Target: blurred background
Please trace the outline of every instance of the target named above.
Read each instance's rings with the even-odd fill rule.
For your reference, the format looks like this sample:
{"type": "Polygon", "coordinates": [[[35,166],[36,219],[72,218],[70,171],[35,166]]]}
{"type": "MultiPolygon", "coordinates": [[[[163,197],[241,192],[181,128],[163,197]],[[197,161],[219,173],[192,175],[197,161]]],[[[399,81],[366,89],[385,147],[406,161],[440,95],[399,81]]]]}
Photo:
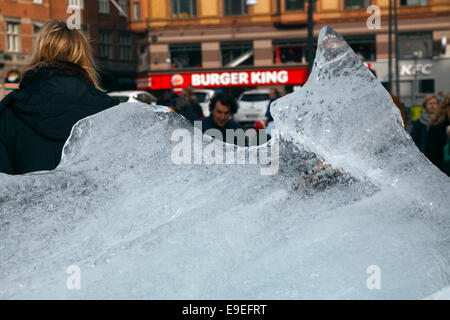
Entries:
{"type": "Polygon", "coordinates": [[[276,87],[283,95],[301,87],[307,81],[308,65],[313,59],[317,37],[322,26],[329,25],[341,34],[352,48],[374,73],[386,89],[400,98],[410,121],[419,117],[422,99],[431,94],[441,97],[450,91],[450,50],[447,40],[450,36],[450,0],[193,0],[0,0],[0,96],[16,88],[30,58],[34,39],[45,21],[52,18],[66,20],[73,12],[66,9],[71,5],[79,7],[83,31],[91,41],[100,73],[103,88],[109,91],[125,91],[129,92],[142,91],[151,95],[140,94],[148,102],[163,101],[189,85],[197,90],[198,100],[206,99],[217,89],[239,97],[250,90],[259,89],[260,98],[268,100],[268,90],[276,87]],[[369,27],[367,21],[376,11],[366,12],[370,5],[379,6],[379,27],[369,27]]]}

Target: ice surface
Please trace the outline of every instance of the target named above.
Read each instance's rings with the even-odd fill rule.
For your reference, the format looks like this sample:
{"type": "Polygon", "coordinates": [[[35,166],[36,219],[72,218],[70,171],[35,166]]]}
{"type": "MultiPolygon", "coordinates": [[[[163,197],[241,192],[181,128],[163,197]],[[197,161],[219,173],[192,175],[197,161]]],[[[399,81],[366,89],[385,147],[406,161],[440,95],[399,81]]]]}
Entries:
{"type": "Polygon", "coordinates": [[[399,113],[386,92],[338,34],[328,27],[321,30],[314,69],[306,85],[300,90],[278,100],[272,108],[277,128],[281,129],[280,168],[277,175],[261,176],[259,165],[174,165],[170,159],[174,144],[170,137],[176,128],[186,128],[192,136],[194,130],[188,121],[162,107],[156,108],[135,103],[123,104],[79,122],[66,145],[62,162],[56,170],[14,177],[0,174],[0,299],[33,298],[47,299],[112,298],[181,299],[293,299],[316,298],[398,299],[425,298],[449,285],[450,273],[450,180],[423,157],[402,127],[399,113]],[[70,265],[79,266],[81,273],[81,290],[70,290],[65,286],[70,275],[65,272],[70,265]],[[302,172],[313,168],[321,158],[332,167],[312,177],[300,178],[302,172]],[[368,289],[367,282],[374,274],[367,274],[368,266],[377,266],[380,277],[380,289],[368,289]]]}

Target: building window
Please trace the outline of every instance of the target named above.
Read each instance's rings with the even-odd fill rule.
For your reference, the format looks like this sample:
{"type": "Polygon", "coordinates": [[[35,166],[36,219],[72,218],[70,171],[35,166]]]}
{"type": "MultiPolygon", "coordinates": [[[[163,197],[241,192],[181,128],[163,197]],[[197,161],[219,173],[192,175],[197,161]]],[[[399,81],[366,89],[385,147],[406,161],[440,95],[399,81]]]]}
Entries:
{"type": "Polygon", "coordinates": [[[347,9],[366,9],[370,4],[370,0],[344,0],[344,8],[347,9]]]}
{"type": "Polygon", "coordinates": [[[401,59],[410,59],[414,57],[414,52],[417,52],[419,58],[432,58],[432,32],[417,32],[415,33],[403,33],[398,35],[399,49],[399,55],[401,59]]]}
{"type": "Polygon", "coordinates": [[[304,10],[304,0],[285,0],[285,10],[288,11],[304,10]]]}
{"type": "Polygon", "coordinates": [[[38,34],[43,24],[44,23],[38,22],[33,22],[33,42],[36,41],[37,37],[38,34]]]}
{"type": "Polygon", "coordinates": [[[11,52],[20,52],[21,50],[20,26],[20,23],[14,22],[7,22],[7,50],[11,52]]]}
{"type": "Polygon", "coordinates": [[[426,94],[433,94],[435,91],[435,83],[434,79],[422,79],[418,81],[419,83],[419,93],[426,94]]]}
{"type": "Polygon", "coordinates": [[[130,34],[122,33],[119,36],[118,47],[119,45],[119,58],[120,60],[129,61],[133,60],[132,53],[132,38],[130,34]]]}
{"type": "Polygon", "coordinates": [[[251,41],[247,41],[243,42],[225,42],[220,44],[221,52],[222,66],[253,65],[254,63],[253,50],[253,46],[251,41]]]}
{"type": "Polygon", "coordinates": [[[123,11],[118,13],[121,14],[119,15],[126,16],[127,8],[127,4],[126,0],[119,0],[118,3],[118,4],[122,10],[123,11]]]}
{"type": "Polygon", "coordinates": [[[81,8],[79,9],[84,9],[84,0],[68,0],[68,6],[73,6],[81,8]]]}
{"type": "Polygon", "coordinates": [[[224,15],[228,16],[235,15],[244,15],[248,14],[248,7],[246,3],[246,0],[224,0],[223,3],[224,11],[224,15]]]}
{"type": "Polygon", "coordinates": [[[99,13],[109,14],[110,13],[110,9],[109,0],[98,0],[98,3],[99,13]]]}
{"type": "Polygon", "coordinates": [[[400,5],[403,6],[423,6],[428,5],[428,0],[400,0],[400,5]]]}
{"type": "Polygon", "coordinates": [[[196,16],[196,0],[172,0],[172,13],[174,17],[189,17],[196,16]]]}
{"type": "Polygon", "coordinates": [[[140,3],[138,2],[134,2],[133,7],[133,16],[134,20],[140,20],[141,18],[141,12],[140,3]]]}
{"type": "Polygon", "coordinates": [[[366,36],[350,36],[345,38],[346,41],[351,48],[360,59],[364,61],[376,61],[376,41],[374,35],[368,35],[366,36]]]}
{"type": "Polygon", "coordinates": [[[171,68],[175,69],[182,68],[186,68],[201,67],[202,63],[201,45],[198,43],[194,44],[178,44],[170,45],[169,51],[170,49],[171,68]]]}
{"type": "Polygon", "coordinates": [[[100,57],[111,59],[114,59],[113,35],[114,34],[110,31],[100,31],[99,34],[99,53],[100,57]]]}
{"type": "Polygon", "coordinates": [[[306,40],[292,40],[273,40],[273,64],[298,63],[306,62],[306,40]]]}

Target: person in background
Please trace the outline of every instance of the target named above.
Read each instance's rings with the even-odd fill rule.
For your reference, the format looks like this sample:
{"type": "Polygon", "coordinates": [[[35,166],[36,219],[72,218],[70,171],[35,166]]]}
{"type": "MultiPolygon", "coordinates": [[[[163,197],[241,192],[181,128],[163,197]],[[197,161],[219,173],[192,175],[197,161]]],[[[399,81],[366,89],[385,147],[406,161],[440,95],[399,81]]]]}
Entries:
{"type": "Polygon", "coordinates": [[[403,126],[405,130],[407,130],[407,126],[406,125],[407,121],[406,116],[404,109],[404,108],[398,97],[390,93],[390,95],[394,103],[400,111],[403,122],[403,126]]]}
{"type": "MultiPolygon", "coordinates": [[[[394,103],[400,111],[403,122],[403,126],[406,131],[407,129],[407,123],[406,114],[403,106],[399,98],[391,93],[389,93],[390,96],[394,103]]],[[[375,70],[371,69],[369,69],[376,79],[377,79],[377,75],[375,70]]]]}
{"type": "Polygon", "coordinates": [[[193,122],[202,118],[203,114],[202,110],[197,101],[193,93],[193,89],[189,87],[183,89],[182,93],[174,98],[172,106],[174,111],[182,115],[187,119],[192,122],[193,122]]]}
{"type": "Polygon", "coordinates": [[[270,100],[267,109],[266,113],[267,121],[266,126],[268,122],[273,121],[273,118],[270,112],[271,103],[281,97],[281,95],[277,88],[271,88],[269,94],[270,100]]]}
{"type": "Polygon", "coordinates": [[[414,122],[411,130],[410,134],[414,142],[420,151],[424,153],[426,148],[426,144],[428,131],[428,127],[431,119],[438,105],[438,100],[436,96],[432,95],[425,98],[422,104],[422,111],[419,118],[414,122]]]}
{"type": "Polygon", "coordinates": [[[427,137],[426,148],[425,154],[430,161],[441,170],[444,171],[444,148],[447,143],[447,128],[450,124],[450,94],[448,94],[441,103],[431,118],[430,125],[427,137]]]}
{"type": "Polygon", "coordinates": [[[215,129],[219,130],[222,134],[223,142],[226,138],[226,129],[232,129],[234,130],[243,128],[239,124],[231,120],[231,116],[237,112],[238,107],[233,97],[220,93],[218,94],[215,94],[213,98],[211,99],[209,108],[211,113],[209,117],[202,119],[202,132],[204,133],[209,129],[215,129]]]}
{"type": "Polygon", "coordinates": [[[110,97],[101,90],[90,46],[83,33],[75,29],[69,29],[64,21],[49,20],[42,27],[37,38],[31,62],[20,83],[19,88],[6,96],[0,103],[0,172],[11,174],[21,174],[38,171],[55,169],[60,161],[63,147],[71,132],[73,125],[80,120],[116,105],[120,102],[117,98],[110,97]]]}
{"type": "Polygon", "coordinates": [[[443,161],[444,165],[444,169],[447,175],[450,176],[450,126],[447,126],[446,133],[447,131],[447,143],[443,150],[444,156],[443,161]]]}
{"type": "Polygon", "coordinates": [[[172,102],[171,98],[171,94],[170,91],[166,90],[165,90],[162,95],[162,96],[159,97],[157,101],[157,105],[166,106],[168,107],[171,106],[171,102],[172,102]]]}

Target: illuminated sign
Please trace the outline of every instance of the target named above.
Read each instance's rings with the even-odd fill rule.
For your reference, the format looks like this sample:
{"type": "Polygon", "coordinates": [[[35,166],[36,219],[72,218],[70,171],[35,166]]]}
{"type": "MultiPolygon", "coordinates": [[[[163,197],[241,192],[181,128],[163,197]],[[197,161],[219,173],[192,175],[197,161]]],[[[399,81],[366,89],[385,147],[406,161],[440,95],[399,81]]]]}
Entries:
{"type": "Polygon", "coordinates": [[[172,74],[155,74],[141,75],[137,77],[138,89],[143,90],[178,89],[191,86],[195,88],[214,88],[240,86],[291,85],[303,85],[307,80],[308,75],[307,68],[287,68],[285,69],[266,69],[244,70],[196,72],[192,72],[172,74]]]}

